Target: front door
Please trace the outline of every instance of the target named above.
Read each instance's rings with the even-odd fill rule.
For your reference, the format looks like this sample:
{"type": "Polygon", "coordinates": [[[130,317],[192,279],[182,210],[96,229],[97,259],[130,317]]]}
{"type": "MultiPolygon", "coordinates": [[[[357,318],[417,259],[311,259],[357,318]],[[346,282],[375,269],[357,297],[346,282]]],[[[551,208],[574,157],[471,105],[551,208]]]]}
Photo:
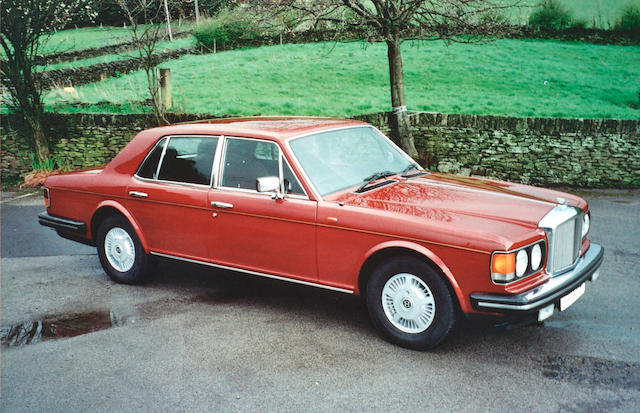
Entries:
{"type": "Polygon", "coordinates": [[[209,193],[209,203],[211,207],[210,242],[210,257],[214,263],[247,270],[314,282],[317,278],[316,253],[316,230],[315,223],[317,203],[307,197],[295,176],[284,159],[280,160],[280,150],[274,142],[241,138],[226,138],[219,185],[209,193]],[[282,173],[285,180],[286,193],[283,199],[274,199],[272,193],[259,193],[256,189],[256,178],[267,176],[280,176],[279,160],[283,164],[282,173]]]}

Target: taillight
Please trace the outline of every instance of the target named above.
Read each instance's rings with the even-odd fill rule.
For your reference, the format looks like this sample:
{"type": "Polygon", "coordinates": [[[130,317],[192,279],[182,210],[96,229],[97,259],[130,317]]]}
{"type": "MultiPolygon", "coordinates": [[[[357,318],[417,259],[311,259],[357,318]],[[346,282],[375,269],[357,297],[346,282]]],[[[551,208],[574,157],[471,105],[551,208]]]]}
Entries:
{"type": "Polygon", "coordinates": [[[43,189],[44,202],[47,209],[50,205],[50,202],[49,189],[45,187],[43,189]]]}

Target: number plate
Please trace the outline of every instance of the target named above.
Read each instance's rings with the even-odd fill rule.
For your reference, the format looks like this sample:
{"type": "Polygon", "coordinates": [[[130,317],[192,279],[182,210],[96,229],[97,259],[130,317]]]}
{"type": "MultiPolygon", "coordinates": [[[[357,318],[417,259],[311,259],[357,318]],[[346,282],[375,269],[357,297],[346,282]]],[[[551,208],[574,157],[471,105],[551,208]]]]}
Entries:
{"type": "Polygon", "coordinates": [[[574,303],[584,294],[585,290],[585,283],[584,283],[570,293],[560,299],[560,312],[565,310],[574,303]]]}

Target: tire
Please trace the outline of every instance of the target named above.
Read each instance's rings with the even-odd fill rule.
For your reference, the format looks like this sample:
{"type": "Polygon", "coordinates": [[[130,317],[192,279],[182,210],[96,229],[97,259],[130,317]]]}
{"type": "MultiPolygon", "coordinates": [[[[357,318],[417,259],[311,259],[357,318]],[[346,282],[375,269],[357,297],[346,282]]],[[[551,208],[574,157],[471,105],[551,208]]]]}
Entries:
{"type": "Polygon", "coordinates": [[[96,246],[101,264],[108,276],[116,282],[126,284],[139,284],[146,278],[152,265],[151,258],[146,254],[138,237],[130,223],[123,216],[108,216],[100,225],[97,232],[96,246]]]}
{"type": "Polygon", "coordinates": [[[426,263],[414,257],[396,257],[385,261],[374,270],[366,286],[366,299],[368,311],[373,324],[387,340],[403,347],[416,350],[426,350],[434,348],[443,342],[453,330],[456,319],[454,300],[448,287],[439,274],[426,263]]]}

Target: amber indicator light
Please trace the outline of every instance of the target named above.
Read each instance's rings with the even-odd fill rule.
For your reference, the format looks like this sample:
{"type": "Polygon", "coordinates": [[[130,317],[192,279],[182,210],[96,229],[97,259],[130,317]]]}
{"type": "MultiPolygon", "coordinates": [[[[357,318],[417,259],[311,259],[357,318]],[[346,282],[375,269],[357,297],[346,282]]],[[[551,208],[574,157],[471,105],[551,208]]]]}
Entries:
{"type": "Polygon", "coordinates": [[[511,253],[505,254],[497,253],[493,255],[491,269],[492,273],[497,274],[508,274],[515,273],[516,267],[516,253],[511,253]]]}

